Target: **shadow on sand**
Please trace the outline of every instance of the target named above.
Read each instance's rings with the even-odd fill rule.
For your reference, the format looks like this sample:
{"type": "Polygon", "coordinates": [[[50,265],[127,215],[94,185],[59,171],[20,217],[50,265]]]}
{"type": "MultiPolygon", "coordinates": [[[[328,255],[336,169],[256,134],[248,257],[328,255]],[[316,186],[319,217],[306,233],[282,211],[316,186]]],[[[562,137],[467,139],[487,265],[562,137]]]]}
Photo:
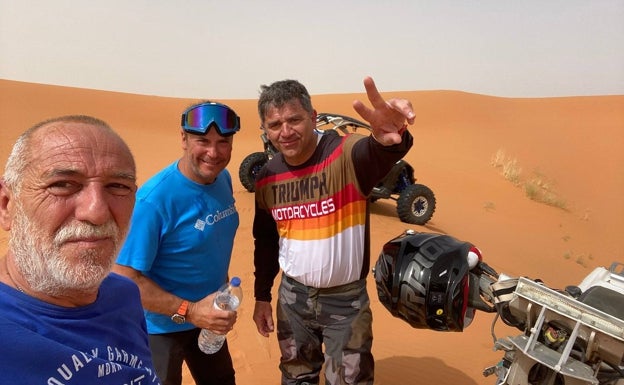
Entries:
{"type": "MultiPolygon", "coordinates": [[[[396,202],[388,199],[384,199],[373,202],[370,206],[370,213],[386,217],[395,218],[399,221],[401,220],[398,217],[396,206],[396,202]]],[[[435,212],[432,219],[424,225],[421,226],[417,225],[413,225],[405,223],[405,227],[416,229],[414,230],[420,231],[419,228],[425,228],[433,232],[441,233],[445,234],[446,232],[439,228],[435,226],[435,212]]]]}
{"type": "Polygon", "coordinates": [[[375,385],[420,385],[425,384],[448,385],[478,385],[478,383],[464,373],[455,368],[449,366],[443,361],[437,358],[431,357],[418,357],[396,356],[376,361],[375,366],[375,385]]]}

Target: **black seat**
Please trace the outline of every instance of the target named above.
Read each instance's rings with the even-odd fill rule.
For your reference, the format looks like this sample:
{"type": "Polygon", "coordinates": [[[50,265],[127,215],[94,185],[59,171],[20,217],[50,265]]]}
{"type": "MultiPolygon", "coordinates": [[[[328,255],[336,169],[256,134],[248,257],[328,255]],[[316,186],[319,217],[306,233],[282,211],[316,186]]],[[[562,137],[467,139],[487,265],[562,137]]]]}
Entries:
{"type": "Polygon", "coordinates": [[[589,288],[579,296],[578,300],[583,303],[615,317],[619,319],[624,319],[624,295],[613,290],[600,286],[594,286],[589,288]]]}

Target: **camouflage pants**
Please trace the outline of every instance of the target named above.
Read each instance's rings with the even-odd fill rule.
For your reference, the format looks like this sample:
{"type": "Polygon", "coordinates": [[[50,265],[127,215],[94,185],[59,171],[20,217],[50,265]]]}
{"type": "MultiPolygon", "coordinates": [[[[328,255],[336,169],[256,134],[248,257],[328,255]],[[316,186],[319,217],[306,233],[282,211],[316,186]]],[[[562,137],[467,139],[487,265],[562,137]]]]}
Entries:
{"type": "Polygon", "coordinates": [[[283,276],[278,292],[277,317],[277,332],[281,354],[280,369],[282,373],[282,385],[318,384],[323,363],[325,363],[325,377],[327,385],[344,385],[348,384],[373,385],[374,361],[371,353],[372,341],[372,313],[364,279],[348,284],[332,288],[318,289],[303,285],[288,277],[283,276]],[[326,347],[323,355],[323,343],[326,347]]]}

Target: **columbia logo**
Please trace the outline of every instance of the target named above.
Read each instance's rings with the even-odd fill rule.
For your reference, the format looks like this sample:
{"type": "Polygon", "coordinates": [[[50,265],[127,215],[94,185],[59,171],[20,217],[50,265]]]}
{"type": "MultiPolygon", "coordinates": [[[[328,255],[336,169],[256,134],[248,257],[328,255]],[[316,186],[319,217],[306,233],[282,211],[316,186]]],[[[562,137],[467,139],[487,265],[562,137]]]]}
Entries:
{"type": "Polygon", "coordinates": [[[197,230],[203,231],[206,225],[206,222],[202,220],[198,219],[195,224],[194,228],[199,229],[197,230]]]}
{"type": "Polygon", "coordinates": [[[207,214],[205,218],[201,219],[197,219],[195,223],[194,228],[200,231],[204,230],[206,226],[216,225],[218,222],[227,218],[231,215],[233,215],[237,213],[236,207],[233,204],[228,207],[222,211],[218,210],[214,213],[207,214]]]}

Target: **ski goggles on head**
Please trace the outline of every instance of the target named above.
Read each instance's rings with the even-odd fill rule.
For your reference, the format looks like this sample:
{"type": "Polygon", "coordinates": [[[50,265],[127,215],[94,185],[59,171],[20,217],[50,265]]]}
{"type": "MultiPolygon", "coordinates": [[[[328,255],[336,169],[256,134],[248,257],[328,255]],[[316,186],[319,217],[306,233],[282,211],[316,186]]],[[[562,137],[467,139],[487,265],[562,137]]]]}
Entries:
{"type": "Polygon", "coordinates": [[[230,136],[236,133],[240,128],[240,118],[233,110],[223,104],[211,102],[207,102],[192,107],[186,110],[181,117],[181,126],[185,132],[198,135],[205,135],[208,131],[210,126],[214,123],[218,132],[222,136],[230,136]]]}

